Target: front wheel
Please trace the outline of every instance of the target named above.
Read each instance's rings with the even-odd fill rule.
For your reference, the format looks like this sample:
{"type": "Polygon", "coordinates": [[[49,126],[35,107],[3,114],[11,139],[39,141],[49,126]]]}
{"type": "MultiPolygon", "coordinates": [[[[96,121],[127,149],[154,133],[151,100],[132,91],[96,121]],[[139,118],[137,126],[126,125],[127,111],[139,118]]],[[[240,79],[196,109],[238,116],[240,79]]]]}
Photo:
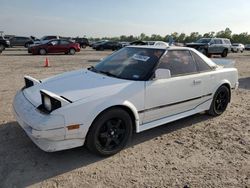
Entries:
{"type": "Polygon", "coordinates": [[[0,44],[0,51],[2,51],[6,48],[5,47],[3,44],[0,44]]]}
{"type": "Polygon", "coordinates": [[[44,50],[43,48],[39,50],[39,54],[41,55],[45,55],[47,53],[45,49],[44,50]]]}
{"type": "Polygon", "coordinates": [[[71,55],[74,55],[76,51],[75,49],[71,48],[69,51],[70,56],[71,55]]]}
{"type": "Polygon", "coordinates": [[[221,55],[221,57],[227,57],[228,52],[229,51],[225,49],[225,51],[224,49],[221,55]]]}
{"type": "Polygon", "coordinates": [[[124,148],[131,137],[132,133],[132,122],[131,118],[127,112],[121,109],[117,108],[113,109],[111,109],[103,113],[99,116],[97,118],[92,125],[88,133],[86,141],[86,145],[89,150],[99,155],[104,156],[109,156],[117,153],[124,148]]]}
{"type": "Polygon", "coordinates": [[[210,115],[214,116],[218,116],[222,114],[226,109],[230,100],[230,93],[229,89],[225,86],[224,85],[220,87],[219,87],[215,94],[209,110],[208,113],[210,115]]]}

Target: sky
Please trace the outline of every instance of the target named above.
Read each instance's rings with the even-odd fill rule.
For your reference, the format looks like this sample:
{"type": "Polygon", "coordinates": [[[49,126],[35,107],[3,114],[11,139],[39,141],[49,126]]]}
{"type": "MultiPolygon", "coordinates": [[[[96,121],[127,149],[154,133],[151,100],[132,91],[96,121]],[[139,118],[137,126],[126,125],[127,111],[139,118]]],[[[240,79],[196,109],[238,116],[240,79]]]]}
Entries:
{"type": "Polygon", "coordinates": [[[1,9],[0,14],[0,31],[4,31],[5,34],[12,34],[22,36],[32,36],[41,37],[45,35],[57,35],[71,37],[81,36],[92,37],[109,37],[125,35],[132,35],[139,36],[142,32],[148,35],[157,34],[164,36],[175,32],[188,34],[194,31],[202,34],[208,32],[213,31],[217,32],[223,30],[228,27],[235,33],[250,32],[250,0],[239,0],[235,1],[229,0],[139,0],[44,0],[40,1],[32,0],[0,0],[1,9]]]}

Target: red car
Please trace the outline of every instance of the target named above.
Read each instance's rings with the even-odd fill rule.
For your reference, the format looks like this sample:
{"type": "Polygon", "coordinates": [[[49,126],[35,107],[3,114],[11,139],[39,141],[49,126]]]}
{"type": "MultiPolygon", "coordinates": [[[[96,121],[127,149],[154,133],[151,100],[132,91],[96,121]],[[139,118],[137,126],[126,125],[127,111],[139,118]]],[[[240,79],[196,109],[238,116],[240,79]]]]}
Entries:
{"type": "Polygon", "coordinates": [[[28,52],[34,54],[32,55],[37,54],[44,55],[48,53],[63,53],[73,55],[76,53],[74,52],[79,52],[80,50],[80,45],[69,40],[61,39],[52,39],[54,40],[47,41],[40,44],[29,45],[28,52]]]}

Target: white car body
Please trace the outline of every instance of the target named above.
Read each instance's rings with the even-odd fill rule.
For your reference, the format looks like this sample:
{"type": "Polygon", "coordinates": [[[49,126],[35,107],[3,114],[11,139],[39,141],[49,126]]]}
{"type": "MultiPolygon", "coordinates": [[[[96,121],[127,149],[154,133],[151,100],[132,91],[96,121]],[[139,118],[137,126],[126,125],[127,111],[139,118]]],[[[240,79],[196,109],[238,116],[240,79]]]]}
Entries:
{"type": "MultiPolygon", "coordinates": [[[[233,68],[225,68],[218,66],[202,54],[191,48],[170,47],[169,49],[175,49],[180,50],[184,49],[192,51],[199,55],[208,65],[214,68],[212,71],[182,76],[163,79],[151,79],[147,81],[136,81],[119,79],[96,73],[86,69],[66,73],[50,78],[39,81],[26,75],[26,79],[31,80],[34,86],[18,91],[14,99],[13,106],[15,117],[18,122],[32,140],[35,143],[44,151],[50,152],[73,148],[83,145],[89,129],[95,119],[100,113],[109,108],[117,106],[125,108],[133,114],[136,133],[201,112],[205,111],[209,109],[214,95],[216,91],[221,85],[226,84],[231,88],[237,89],[238,85],[238,78],[237,69],[233,68]],[[38,110],[41,103],[41,91],[46,93],[62,102],[62,107],[55,110],[48,114],[38,110]],[[71,129],[70,126],[79,125],[78,129],[71,129]]],[[[143,48],[154,48],[156,49],[164,47],[157,47],[143,46],[143,48]]],[[[168,49],[165,48],[167,54],[168,49]]]]}
{"type": "Polygon", "coordinates": [[[243,44],[237,43],[233,43],[232,46],[231,50],[233,51],[231,52],[241,52],[241,53],[245,50],[245,46],[243,44]]]}

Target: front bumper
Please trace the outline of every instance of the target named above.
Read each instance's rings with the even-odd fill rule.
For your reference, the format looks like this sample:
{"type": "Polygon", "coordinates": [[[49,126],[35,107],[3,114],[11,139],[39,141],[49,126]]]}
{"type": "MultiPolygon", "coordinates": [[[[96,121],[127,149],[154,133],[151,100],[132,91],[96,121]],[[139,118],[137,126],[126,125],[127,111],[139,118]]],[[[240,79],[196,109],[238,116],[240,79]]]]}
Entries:
{"type": "Polygon", "coordinates": [[[66,135],[64,123],[64,117],[57,115],[51,115],[43,114],[36,109],[36,107],[31,104],[25,97],[22,91],[19,91],[16,95],[14,99],[13,106],[13,112],[17,121],[26,133],[35,144],[41,149],[48,152],[58,151],[72,148],[84,145],[84,139],[66,139],[66,135]],[[48,127],[48,124],[51,128],[57,124],[62,126],[50,129],[42,128],[44,127],[48,127]]]}

